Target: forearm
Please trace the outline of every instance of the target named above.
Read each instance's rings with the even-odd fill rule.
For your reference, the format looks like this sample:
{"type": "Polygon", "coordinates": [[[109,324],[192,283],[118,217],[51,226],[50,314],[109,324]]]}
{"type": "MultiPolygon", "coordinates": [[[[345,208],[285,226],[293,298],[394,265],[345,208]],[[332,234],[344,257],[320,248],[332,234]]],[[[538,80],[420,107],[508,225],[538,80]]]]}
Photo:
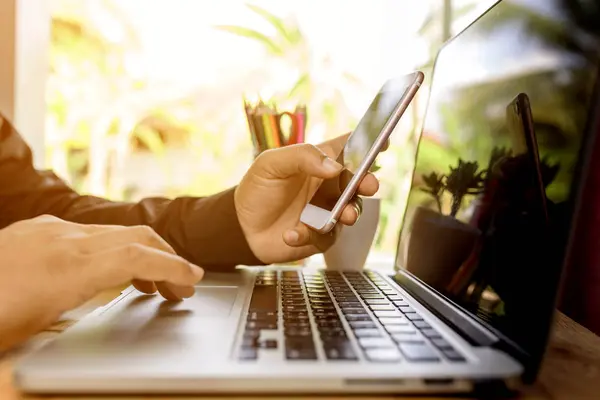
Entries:
{"type": "Polygon", "coordinates": [[[44,214],[50,214],[69,221],[92,224],[149,225],[159,234],[182,256],[192,262],[209,269],[229,269],[239,265],[257,265],[261,262],[254,256],[248,245],[238,221],[233,200],[234,188],[206,198],[179,198],[172,200],[161,198],[145,199],[137,203],[113,202],[96,197],[79,195],[52,173],[35,170],[32,164],[30,150],[11,125],[0,119],[0,196],[0,229],[18,221],[35,217],[44,214]]]}

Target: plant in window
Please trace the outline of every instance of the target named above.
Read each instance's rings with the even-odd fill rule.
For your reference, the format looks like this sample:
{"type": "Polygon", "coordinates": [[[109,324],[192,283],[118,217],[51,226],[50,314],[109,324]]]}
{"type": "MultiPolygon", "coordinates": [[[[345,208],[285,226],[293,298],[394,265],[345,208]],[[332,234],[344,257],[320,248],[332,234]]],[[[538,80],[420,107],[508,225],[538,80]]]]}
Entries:
{"type": "Polygon", "coordinates": [[[445,177],[444,175],[439,175],[435,172],[432,172],[428,175],[422,175],[423,181],[425,182],[426,188],[421,188],[421,190],[425,192],[430,194],[434,199],[438,208],[438,212],[442,213],[442,209],[441,198],[445,189],[445,185],[444,181],[445,177]]]}
{"type": "Polygon", "coordinates": [[[450,167],[450,172],[446,179],[445,188],[452,196],[452,202],[450,216],[455,217],[461,207],[463,199],[466,195],[472,195],[481,194],[484,188],[483,184],[486,171],[479,171],[479,166],[477,162],[466,162],[460,159],[457,167],[450,167]]]}

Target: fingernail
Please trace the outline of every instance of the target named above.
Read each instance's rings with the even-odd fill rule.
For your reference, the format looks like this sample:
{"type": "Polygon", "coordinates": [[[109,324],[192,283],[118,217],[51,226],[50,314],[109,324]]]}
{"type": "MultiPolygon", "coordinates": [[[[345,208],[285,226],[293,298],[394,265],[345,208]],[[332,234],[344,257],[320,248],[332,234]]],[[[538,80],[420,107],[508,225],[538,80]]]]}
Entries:
{"type": "Polygon", "coordinates": [[[328,157],[324,157],[323,162],[324,167],[328,170],[332,172],[336,172],[342,169],[342,165],[336,162],[330,158],[328,157]]]}
{"type": "Polygon", "coordinates": [[[286,238],[285,238],[288,243],[297,243],[299,240],[299,236],[298,232],[294,230],[290,230],[285,233],[286,238]]]}

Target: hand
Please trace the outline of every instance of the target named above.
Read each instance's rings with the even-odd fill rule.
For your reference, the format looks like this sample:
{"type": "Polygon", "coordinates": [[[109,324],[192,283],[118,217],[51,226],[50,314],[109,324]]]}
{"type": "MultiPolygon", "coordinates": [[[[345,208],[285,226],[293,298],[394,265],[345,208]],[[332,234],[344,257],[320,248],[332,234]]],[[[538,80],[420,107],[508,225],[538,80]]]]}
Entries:
{"type": "Polygon", "coordinates": [[[192,296],[194,292],[193,285],[203,277],[203,270],[175,255],[173,250],[153,231],[147,227],[98,226],[69,223],[48,215],[16,223],[0,231],[0,346],[0,350],[6,349],[55,322],[63,312],[81,305],[101,291],[133,281],[137,288],[147,293],[152,293],[158,289],[165,298],[175,300],[192,296]]]}
{"type": "MultiPolygon", "coordinates": [[[[268,264],[301,259],[325,250],[334,243],[336,235],[340,228],[339,223],[330,234],[322,235],[300,222],[300,216],[307,203],[315,196],[319,202],[335,202],[341,193],[341,179],[348,171],[344,170],[342,165],[334,160],[342,161],[342,152],[349,135],[344,135],[317,146],[306,144],[289,146],[264,152],[256,159],[236,189],[235,196],[235,207],[242,229],[255,256],[264,263],[268,264]]],[[[359,217],[361,208],[360,200],[357,196],[343,211],[339,222],[344,225],[353,225],[359,217]]],[[[371,196],[377,192],[379,186],[378,181],[371,173],[364,177],[358,189],[358,195],[371,196]]]]}

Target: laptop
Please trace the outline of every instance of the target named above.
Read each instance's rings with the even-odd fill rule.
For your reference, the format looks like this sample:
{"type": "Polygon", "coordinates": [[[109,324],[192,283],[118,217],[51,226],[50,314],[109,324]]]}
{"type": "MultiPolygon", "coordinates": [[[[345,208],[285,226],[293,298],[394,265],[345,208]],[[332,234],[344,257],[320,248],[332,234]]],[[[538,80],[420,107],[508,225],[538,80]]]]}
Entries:
{"type": "Polygon", "coordinates": [[[225,394],[278,393],[462,393],[514,388],[535,379],[548,342],[562,271],[569,258],[570,243],[590,149],[598,128],[598,45],[576,22],[577,12],[565,12],[566,2],[558,0],[500,1],[439,50],[434,69],[430,96],[410,189],[398,242],[395,264],[385,272],[367,268],[360,273],[320,269],[240,267],[235,273],[209,273],[198,286],[195,296],[177,304],[128,288],[120,297],[86,317],[51,342],[24,357],[15,368],[15,383],[24,391],[34,393],[221,393],[225,394]],[[513,124],[522,119],[507,116],[516,97],[525,93],[540,156],[532,163],[530,148],[515,132],[526,132],[513,124]],[[531,21],[545,20],[542,28],[560,27],[547,33],[531,21]],[[534,192],[542,186],[545,193],[545,203],[534,192]],[[533,165],[541,173],[530,173],[533,165]]]}

